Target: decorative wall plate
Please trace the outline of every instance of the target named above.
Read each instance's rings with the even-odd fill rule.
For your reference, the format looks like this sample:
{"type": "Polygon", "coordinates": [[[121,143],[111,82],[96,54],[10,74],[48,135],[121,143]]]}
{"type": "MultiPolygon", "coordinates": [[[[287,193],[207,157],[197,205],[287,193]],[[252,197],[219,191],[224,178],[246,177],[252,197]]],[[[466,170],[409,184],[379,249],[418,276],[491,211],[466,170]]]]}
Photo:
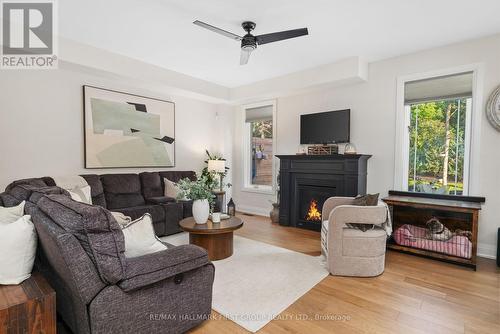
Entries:
{"type": "Polygon", "coordinates": [[[486,107],[486,111],[487,117],[490,122],[495,129],[499,131],[500,131],[500,86],[495,89],[495,90],[490,97],[487,103],[486,107]]]}

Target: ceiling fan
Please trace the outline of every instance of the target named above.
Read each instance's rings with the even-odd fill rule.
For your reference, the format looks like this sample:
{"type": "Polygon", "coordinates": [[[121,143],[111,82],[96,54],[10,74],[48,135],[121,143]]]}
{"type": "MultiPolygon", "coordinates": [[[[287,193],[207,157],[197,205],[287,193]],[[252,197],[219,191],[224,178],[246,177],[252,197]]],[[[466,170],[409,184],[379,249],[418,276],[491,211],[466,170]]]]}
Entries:
{"type": "Polygon", "coordinates": [[[265,44],[302,36],[308,35],[308,29],[306,28],[297,29],[278,32],[255,36],[251,34],[251,31],[255,29],[256,25],[254,22],[246,21],[242,23],[242,27],[247,33],[245,36],[240,36],[216,27],[198,20],[194,22],[194,24],[233,39],[237,41],[241,41],[241,46],[240,65],[244,65],[248,63],[251,52],[257,48],[257,45],[265,44]]]}

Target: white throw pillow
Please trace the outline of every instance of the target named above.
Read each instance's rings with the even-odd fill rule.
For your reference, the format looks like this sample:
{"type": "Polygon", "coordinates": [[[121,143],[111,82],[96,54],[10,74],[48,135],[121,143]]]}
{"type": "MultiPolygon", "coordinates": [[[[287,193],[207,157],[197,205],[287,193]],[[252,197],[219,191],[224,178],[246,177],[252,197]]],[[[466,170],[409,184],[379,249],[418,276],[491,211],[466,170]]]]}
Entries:
{"type": "Polygon", "coordinates": [[[180,192],[180,190],[177,184],[178,183],[176,183],[165,178],[164,179],[164,183],[165,187],[164,195],[167,197],[177,198],[180,192]]]}
{"type": "Polygon", "coordinates": [[[24,211],[25,201],[22,201],[19,205],[12,207],[1,207],[0,205],[0,225],[12,223],[16,221],[24,215],[24,211]]]}
{"type": "Polygon", "coordinates": [[[146,213],[142,217],[137,219],[122,227],[122,231],[124,235],[125,243],[125,257],[129,258],[138,257],[144,255],[161,251],[167,249],[167,246],[160,242],[160,240],[155,236],[151,214],[146,213]]]}
{"type": "Polygon", "coordinates": [[[7,224],[0,224],[0,284],[8,285],[9,284],[18,284],[30,277],[34,262],[37,242],[36,231],[29,215],[24,215],[14,222],[7,224]]]}
{"type": "Polygon", "coordinates": [[[122,228],[129,224],[132,220],[130,216],[126,216],[126,215],[120,212],[116,212],[112,211],[110,212],[120,226],[122,228]]]}
{"type": "Polygon", "coordinates": [[[89,185],[85,185],[87,186],[78,187],[71,189],[66,189],[69,193],[72,199],[76,201],[91,205],[92,205],[91,188],[89,185]]]}

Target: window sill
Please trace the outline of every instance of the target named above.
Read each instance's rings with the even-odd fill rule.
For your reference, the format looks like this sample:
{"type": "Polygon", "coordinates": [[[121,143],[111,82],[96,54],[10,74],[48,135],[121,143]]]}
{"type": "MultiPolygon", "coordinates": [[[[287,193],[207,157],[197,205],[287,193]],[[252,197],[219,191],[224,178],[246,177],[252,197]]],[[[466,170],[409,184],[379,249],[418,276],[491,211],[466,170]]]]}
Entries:
{"type": "Polygon", "coordinates": [[[244,192],[256,193],[268,195],[274,195],[274,191],[273,191],[272,187],[247,187],[249,186],[242,188],[241,191],[244,192]]]}

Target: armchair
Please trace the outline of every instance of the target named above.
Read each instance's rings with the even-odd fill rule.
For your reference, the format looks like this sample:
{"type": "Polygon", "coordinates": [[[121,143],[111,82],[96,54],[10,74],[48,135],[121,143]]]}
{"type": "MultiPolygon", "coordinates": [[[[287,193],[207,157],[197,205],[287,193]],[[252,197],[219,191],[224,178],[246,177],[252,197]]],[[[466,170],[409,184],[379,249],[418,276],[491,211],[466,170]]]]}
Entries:
{"type": "Polygon", "coordinates": [[[329,217],[322,224],[322,234],[326,235],[327,239],[327,266],[331,275],[368,277],[380,275],[384,271],[386,242],[387,236],[384,229],[376,227],[364,232],[360,230],[346,227],[346,223],[355,224],[368,224],[381,225],[386,222],[387,214],[387,209],[382,203],[375,206],[360,206],[352,205],[354,198],[348,197],[333,197],[324,202],[322,213],[323,217],[329,217]]]}

